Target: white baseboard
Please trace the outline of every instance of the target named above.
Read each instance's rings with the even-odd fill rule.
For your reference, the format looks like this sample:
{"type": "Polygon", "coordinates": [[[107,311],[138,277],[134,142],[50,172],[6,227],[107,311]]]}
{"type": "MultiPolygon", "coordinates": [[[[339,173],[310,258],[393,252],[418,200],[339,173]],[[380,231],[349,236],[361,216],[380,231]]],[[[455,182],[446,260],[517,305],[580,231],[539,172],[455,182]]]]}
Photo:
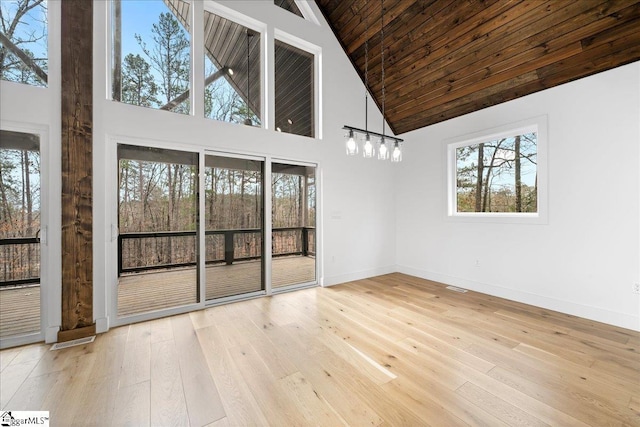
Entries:
{"type": "Polygon", "coordinates": [[[109,316],[101,318],[96,319],[95,324],[96,322],[96,333],[103,333],[108,331],[109,329],[109,316]]]}
{"type": "Polygon", "coordinates": [[[398,265],[396,271],[413,276],[463,288],[482,293],[543,308],[560,312],[632,330],[640,331],[640,316],[636,316],[572,302],[498,286],[469,280],[457,277],[427,271],[406,266],[398,265]]]}
{"type": "Polygon", "coordinates": [[[60,326],[51,326],[46,328],[45,333],[45,343],[53,343],[57,342],[58,337],[58,333],[60,330],[60,326]]]}
{"type": "Polygon", "coordinates": [[[395,265],[390,265],[386,266],[380,267],[373,269],[367,270],[350,273],[341,275],[333,276],[327,276],[323,278],[322,283],[322,287],[327,287],[342,283],[358,280],[364,279],[372,277],[392,273],[397,271],[397,270],[395,265]]]}

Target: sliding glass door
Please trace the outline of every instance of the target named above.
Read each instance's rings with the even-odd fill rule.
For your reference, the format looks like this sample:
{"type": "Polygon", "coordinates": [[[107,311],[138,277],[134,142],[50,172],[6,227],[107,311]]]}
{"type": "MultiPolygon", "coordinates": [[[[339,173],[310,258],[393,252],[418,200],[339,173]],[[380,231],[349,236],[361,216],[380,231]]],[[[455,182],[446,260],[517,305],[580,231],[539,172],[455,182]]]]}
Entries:
{"type": "Polygon", "coordinates": [[[117,302],[119,317],[198,303],[198,283],[198,153],[120,144],[118,148],[119,193],[118,208],[118,279],[117,302]]]}
{"type": "Polygon", "coordinates": [[[171,310],[175,312],[189,309],[190,305],[223,302],[316,284],[316,166],[277,161],[272,163],[267,158],[221,153],[191,152],[118,143],[118,244],[117,265],[118,273],[116,302],[118,317],[150,318],[171,310]],[[270,183],[270,213],[265,216],[265,182],[270,183]],[[265,229],[271,227],[270,239],[265,238],[265,229]]]}
{"type": "Polygon", "coordinates": [[[211,300],[264,291],[263,243],[263,174],[264,162],[259,159],[206,155],[205,160],[205,207],[206,299],[211,300]]]}
{"type": "Polygon", "coordinates": [[[299,165],[286,163],[272,163],[271,183],[272,187],[272,246],[271,283],[273,289],[291,287],[295,285],[305,285],[315,283],[316,277],[316,168],[312,166],[299,165]]]}

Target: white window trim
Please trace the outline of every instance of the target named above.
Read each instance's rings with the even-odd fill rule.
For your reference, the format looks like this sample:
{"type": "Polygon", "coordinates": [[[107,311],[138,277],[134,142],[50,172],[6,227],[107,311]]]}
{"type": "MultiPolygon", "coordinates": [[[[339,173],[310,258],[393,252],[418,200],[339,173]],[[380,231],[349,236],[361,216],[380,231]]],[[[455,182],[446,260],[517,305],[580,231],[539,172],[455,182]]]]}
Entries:
{"type": "Polygon", "coordinates": [[[443,141],[446,166],[446,184],[447,204],[446,219],[450,221],[486,223],[539,224],[548,224],[548,175],[547,171],[548,159],[548,117],[544,115],[504,125],[490,129],[480,131],[449,139],[443,141]],[[468,212],[463,213],[455,211],[457,207],[456,162],[456,148],[530,132],[537,132],[537,177],[538,193],[537,202],[538,213],[522,213],[468,212]]]}
{"type": "Polygon", "coordinates": [[[296,4],[300,10],[303,15],[304,19],[313,23],[319,27],[320,23],[317,17],[308,1],[294,0],[296,4]]]}

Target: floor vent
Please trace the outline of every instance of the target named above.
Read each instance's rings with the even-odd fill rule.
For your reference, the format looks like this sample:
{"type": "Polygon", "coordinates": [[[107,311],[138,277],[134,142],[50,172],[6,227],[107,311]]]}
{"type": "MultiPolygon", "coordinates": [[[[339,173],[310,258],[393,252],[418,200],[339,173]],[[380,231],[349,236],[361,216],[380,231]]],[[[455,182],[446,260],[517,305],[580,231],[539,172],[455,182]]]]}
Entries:
{"type": "Polygon", "coordinates": [[[446,289],[456,292],[462,293],[466,293],[468,291],[465,289],[453,286],[447,286],[446,289]]]}
{"type": "Polygon", "coordinates": [[[60,343],[56,343],[52,346],[50,350],[52,351],[54,350],[58,350],[70,347],[92,343],[95,339],[95,334],[94,336],[86,337],[68,341],[60,343]]]}

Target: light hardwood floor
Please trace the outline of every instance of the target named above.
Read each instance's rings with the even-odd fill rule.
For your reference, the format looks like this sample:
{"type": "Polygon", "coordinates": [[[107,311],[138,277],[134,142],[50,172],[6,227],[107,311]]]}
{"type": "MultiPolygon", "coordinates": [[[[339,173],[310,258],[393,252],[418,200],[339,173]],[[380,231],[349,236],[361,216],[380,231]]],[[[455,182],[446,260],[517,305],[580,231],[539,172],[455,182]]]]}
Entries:
{"type": "Polygon", "coordinates": [[[95,343],[52,352],[47,345],[33,345],[0,351],[0,407],[12,410],[50,410],[52,425],[213,426],[292,425],[503,426],[571,426],[640,425],[640,333],[471,292],[460,294],[448,290],[442,285],[398,273],[326,288],[314,288],[211,308],[188,314],[117,328],[98,336],[95,343]]]}

